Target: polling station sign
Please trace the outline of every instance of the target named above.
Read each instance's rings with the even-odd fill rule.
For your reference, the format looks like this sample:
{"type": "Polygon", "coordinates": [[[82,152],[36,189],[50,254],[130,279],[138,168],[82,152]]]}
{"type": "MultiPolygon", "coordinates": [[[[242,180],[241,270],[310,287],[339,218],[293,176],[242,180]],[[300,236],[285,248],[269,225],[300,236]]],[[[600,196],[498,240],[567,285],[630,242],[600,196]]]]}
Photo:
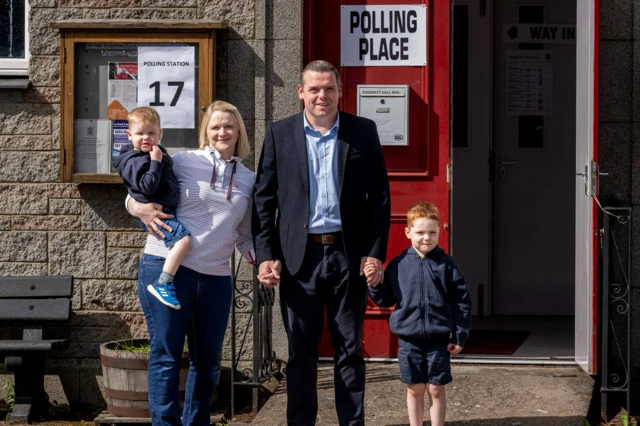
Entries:
{"type": "Polygon", "coordinates": [[[191,129],[195,128],[195,46],[155,46],[138,46],[138,106],[149,106],[157,110],[160,116],[162,128],[172,128],[191,129]]]}
{"type": "Polygon", "coordinates": [[[387,5],[381,6],[357,5],[357,6],[341,6],[341,66],[425,66],[427,62],[427,10],[426,5],[387,5]]]}

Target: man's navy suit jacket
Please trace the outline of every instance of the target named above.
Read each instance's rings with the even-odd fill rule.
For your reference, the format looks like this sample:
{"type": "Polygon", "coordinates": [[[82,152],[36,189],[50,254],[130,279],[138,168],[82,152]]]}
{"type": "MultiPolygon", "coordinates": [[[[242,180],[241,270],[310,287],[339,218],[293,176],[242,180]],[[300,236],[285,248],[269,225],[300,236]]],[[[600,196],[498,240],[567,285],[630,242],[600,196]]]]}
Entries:
{"type": "MultiPolygon", "coordinates": [[[[253,196],[252,230],[257,263],[280,258],[289,274],[295,274],[300,270],[305,254],[308,234],[310,203],[308,158],[302,112],[280,121],[272,123],[267,129],[257,170],[253,196]]],[[[390,223],[390,192],[387,172],[375,123],[371,120],[340,111],[340,121],[337,139],[338,187],[344,249],[351,267],[358,271],[363,256],[370,256],[385,261],[390,223]]]]}

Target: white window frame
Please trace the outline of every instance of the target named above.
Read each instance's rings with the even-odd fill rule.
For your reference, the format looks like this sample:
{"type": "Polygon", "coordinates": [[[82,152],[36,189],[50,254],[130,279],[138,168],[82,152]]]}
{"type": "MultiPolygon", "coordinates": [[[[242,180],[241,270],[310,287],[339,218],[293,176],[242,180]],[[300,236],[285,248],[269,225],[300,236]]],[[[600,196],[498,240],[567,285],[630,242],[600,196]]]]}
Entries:
{"type": "Polygon", "coordinates": [[[25,6],[25,23],[24,27],[25,35],[25,58],[11,59],[13,58],[0,58],[0,76],[24,76],[28,75],[29,63],[30,56],[29,47],[29,0],[24,0],[25,6]]]}

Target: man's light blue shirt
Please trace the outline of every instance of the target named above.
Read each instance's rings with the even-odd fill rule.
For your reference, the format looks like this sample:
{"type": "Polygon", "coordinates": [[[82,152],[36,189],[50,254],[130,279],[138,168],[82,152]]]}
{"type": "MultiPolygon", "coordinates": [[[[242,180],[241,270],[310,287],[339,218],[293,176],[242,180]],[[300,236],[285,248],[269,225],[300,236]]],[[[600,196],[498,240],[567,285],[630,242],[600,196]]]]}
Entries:
{"type": "Polygon", "coordinates": [[[306,117],[306,113],[303,113],[308,158],[310,197],[309,234],[323,234],[341,231],[341,220],[339,206],[338,169],[336,144],[339,126],[339,113],[333,127],[324,135],[312,128],[306,117]]]}

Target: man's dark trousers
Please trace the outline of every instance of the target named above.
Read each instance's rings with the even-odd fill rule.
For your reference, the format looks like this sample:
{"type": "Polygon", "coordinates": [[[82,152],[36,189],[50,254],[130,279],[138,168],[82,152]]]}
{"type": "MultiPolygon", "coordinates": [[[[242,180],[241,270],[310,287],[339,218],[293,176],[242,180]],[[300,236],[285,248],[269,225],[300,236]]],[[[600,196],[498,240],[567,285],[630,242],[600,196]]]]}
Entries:
{"type": "Polygon", "coordinates": [[[288,424],[299,426],[315,425],[318,407],[317,396],[317,378],[318,346],[322,335],[325,306],[328,326],[332,344],[335,352],[334,361],[335,400],[340,426],[364,426],[365,364],[362,355],[362,328],[367,298],[367,287],[365,279],[356,271],[350,268],[344,252],[343,241],[339,240],[331,244],[308,241],[304,260],[299,272],[292,276],[283,270],[280,292],[282,314],[289,345],[289,358],[286,368],[287,392],[287,412],[288,424]]]}

